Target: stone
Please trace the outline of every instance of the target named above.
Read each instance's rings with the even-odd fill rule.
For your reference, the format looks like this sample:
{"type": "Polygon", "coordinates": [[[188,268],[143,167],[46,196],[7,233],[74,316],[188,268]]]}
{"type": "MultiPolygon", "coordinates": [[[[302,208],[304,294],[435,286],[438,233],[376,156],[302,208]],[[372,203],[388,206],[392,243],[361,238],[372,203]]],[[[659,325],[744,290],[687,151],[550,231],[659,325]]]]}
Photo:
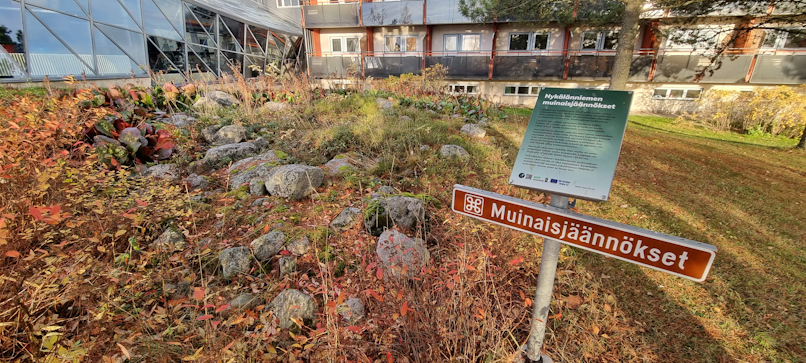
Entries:
{"type": "Polygon", "coordinates": [[[309,195],[314,192],[316,188],[320,186],[324,180],[324,173],[320,168],[296,164],[291,164],[278,167],[271,170],[266,182],[266,188],[270,195],[275,196],[280,196],[285,198],[300,199],[309,195]]]}
{"type": "MultiPolygon", "coordinates": [[[[252,186],[252,182],[258,179],[264,184],[271,172],[277,165],[273,162],[265,162],[263,165],[253,166],[239,173],[231,175],[229,183],[229,189],[232,190],[239,188],[240,186],[248,183],[252,186]]],[[[268,193],[264,192],[260,194],[252,194],[255,195],[264,195],[268,193]]],[[[265,187],[262,187],[265,191],[265,187]]]]}
{"type": "Polygon", "coordinates": [[[216,124],[203,128],[201,131],[202,138],[208,143],[213,143],[216,133],[223,127],[220,125],[216,124]]]}
{"type": "Polygon", "coordinates": [[[231,174],[245,171],[251,167],[256,166],[270,162],[280,162],[281,159],[277,156],[275,150],[269,150],[269,151],[250,157],[241,160],[235,163],[229,167],[228,172],[231,174]]]}
{"type": "Polygon", "coordinates": [[[471,137],[478,138],[482,138],[486,136],[486,131],[477,124],[466,124],[461,128],[460,132],[471,137]]]}
{"type": "Polygon", "coordinates": [[[482,120],[477,123],[480,127],[488,127],[489,125],[490,124],[486,121],[482,120]]]}
{"type": "Polygon", "coordinates": [[[413,277],[418,275],[421,267],[424,267],[428,262],[430,258],[430,254],[425,244],[425,241],[419,238],[410,237],[394,229],[388,229],[380,235],[376,248],[379,264],[385,269],[385,276],[390,275],[396,277],[406,276],[407,277],[413,277]]]}
{"type": "Polygon", "coordinates": [[[278,318],[279,328],[289,328],[295,325],[292,318],[305,323],[312,321],[317,307],[314,299],[298,290],[294,289],[285,289],[272,300],[268,305],[268,309],[273,312],[274,316],[278,318]]]}
{"type": "Polygon", "coordinates": [[[205,159],[209,161],[219,161],[223,159],[239,160],[257,152],[258,150],[256,146],[249,142],[240,142],[242,143],[232,144],[214,147],[208,150],[205,154],[205,159]]]}
{"type": "Polygon", "coordinates": [[[258,138],[252,141],[252,143],[256,145],[261,150],[265,149],[269,147],[271,143],[271,141],[262,137],[258,137],[258,138]]]}
{"type": "Polygon", "coordinates": [[[153,242],[153,246],[160,250],[170,252],[179,251],[184,250],[186,243],[184,235],[178,231],[171,227],[169,227],[153,242]]]}
{"type": "Polygon", "coordinates": [[[411,121],[412,121],[412,118],[408,116],[404,116],[406,115],[400,117],[400,121],[406,122],[411,121]]]}
{"type": "Polygon", "coordinates": [[[462,147],[458,145],[443,145],[440,149],[440,153],[443,157],[450,158],[454,157],[458,158],[462,160],[469,160],[470,156],[468,152],[462,147]]]}
{"type": "Polygon", "coordinates": [[[420,151],[423,152],[428,151],[432,148],[428,145],[421,145],[419,148],[420,151]]]}
{"type": "Polygon", "coordinates": [[[222,269],[223,278],[230,279],[237,275],[249,272],[252,260],[252,255],[250,249],[246,247],[231,247],[220,252],[219,259],[222,269]]]}
{"type": "Polygon", "coordinates": [[[339,306],[337,310],[342,317],[345,323],[350,324],[355,324],[360,320],[365,317],[365,307],[362,301],[358,298],[351,298],[346,301],[339,306]]]}
{"type": "Polygon", "coordinates": [[[351,170],[356,170],[356,167],[351,164],[346,158],[334,158],[323,165],[328,169],[328,175],[331,176],[338,174],[344,171],[351,170]]]}
{"type": "Polygon", "coordinates": [[[370,202],[364,217],[364,223],[365,227],[370,234],[374,236],[378,236],[382,234],[385,229],[390,228],[396,225],[410,230],[414,230],[418,224],[425,221],[425,213],[424,204],[422,200],[414,198],[401,196],[395,196],[382,199],[378,199],[370,202]]]}
{"type": "Polygon", "coordinates": [[[263,206],[263,204],[269,202],[269,198],[259,198],[252,202],[251,206],[263,206]]]}
{"type": "Polygon", "coordinates": [[[388,186],[382,186],[378,188],[377,192],[381,194],[391,195],[396,194],[397,194],[397,192],[394,187],[388,186]]]}
{"type": "Polygon", "coordinates": [[[220,108],[220,104],[211,98],[202,96],[193,105],[194,108],[201,110],[208,111],[212,111],[216,110],[220,108]]]}
{"type": "Polygon", "coordinates": [[[142,173],[143,176],[148,177],[170,181],[176,181],[180,179],[180,172],[177,166],[170,164],[158,164],[145,169],[142,173]]]}
{"type": "Polygon", "coordinates": [[[270,101],[261,106],[261,110],[269,111],[274,112],[278,112],[286,110],[289,108],[288,104],[279,102],[276,102],[270,101]]]}
{"type": "Polygon", "coordinates": [[[227,107],[240,103],[235,97],[225,92],[215,90],[217,91],[211,91],[206,93],[205,96],[210,99],[222,106],[227,107]]]}
{"type": "Polygon", "coordinates": [[[295,273],[297,269],[297,261],[296,257],[290,256],[284,256],[279,259],[279,273],[280,277],[281,277],[295,273]]]}
{"type": "Polygon", "coordinates": [[[230,302],[230,308],[238,311],[243,310],[251,309],[259,305],[261,299],[249,293],[242,293],[232,300],[230,302]]]}
{"type": "Polygon", "coordinates": [[[261,236],[251,242],[251,246],[257,259],[262,262],[269,260],[281,251],[285,243],[286,238],[283,232],[279,231],[274,231],[261,236]]]}
{"type": "Polygon", "coordinates": [[[286,248],[290,252],[297,256],[301,256],[305,254],[310,251],[311,245],[308,236],[303,236],[303,237],[289,244],[286,248]]]}
{"type": "Polygon", "coordinates": [[[382,98],[376,98],[376,103],[379,108],[383,110],[387,110],[392,108],[394,104],[390,101],[386,99],[382,98]]]}
{"type": "Polygon", "coordinates": [[[347,207],[339,213],[339,215],[331,221],[330,227],[337,231],[343,231],[349,229],[356,222],[357,218],[361,213],[361,211],[359,208],[347,207]]]}
{"type": "Polygon", "coordinates": [[[249,185],[249,189],[250,195],[259,196],[268,195],[268,192],[265,186],[266,179],[258,177],[250,180],[249,185]]]}
{"type": "Polygon", "coordinates": [[[177,113],[170,116],[167,120],[163,119],[167,123],[173,124],[178,127],[186,127],[195,124],[198,120],[195,118],[181,113],[177,113]]]}
{"type": "Polygon", "coordinates": [[[218,146],[222,145],[235,144],[240,142],[246,139],[246,128],[241,125],[228,125],[220,128],[216,133],[213,138],[212,144],[218,146]]]}
{"type": "Polygon", "coordinates": [[[211,184],[203,177],[194,173],[187,177],[186,181],[190,190],[205,189],[211,184]]]}

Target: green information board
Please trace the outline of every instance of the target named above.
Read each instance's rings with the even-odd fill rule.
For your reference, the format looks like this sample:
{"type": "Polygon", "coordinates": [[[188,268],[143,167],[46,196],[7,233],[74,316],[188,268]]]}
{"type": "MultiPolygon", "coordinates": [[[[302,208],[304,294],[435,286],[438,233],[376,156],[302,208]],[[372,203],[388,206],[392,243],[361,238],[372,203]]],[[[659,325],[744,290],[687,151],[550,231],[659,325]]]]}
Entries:
{"type": "Polygon", "coordinates": [[[589,200],[604,201],[608,199],[623,139],[632,98],[632,92],[620,91],[543,88],[536,103],[510,178],[511,185],[589,200]]]}

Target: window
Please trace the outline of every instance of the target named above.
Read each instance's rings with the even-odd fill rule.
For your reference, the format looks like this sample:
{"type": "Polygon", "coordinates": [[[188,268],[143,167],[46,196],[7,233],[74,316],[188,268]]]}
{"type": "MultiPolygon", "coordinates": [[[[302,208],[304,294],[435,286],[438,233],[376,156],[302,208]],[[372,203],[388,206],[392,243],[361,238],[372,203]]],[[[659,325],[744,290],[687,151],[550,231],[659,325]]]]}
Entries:
{"type": "Polygon", "coordinates": [[[765,37],[762,43],[762,48],[774,48],[778,49],[785,48],[806,48],[806,29],[800,29],[794,30],[790,31],[786,30],[767,30],[765,37]]]}
{"type": "Polygon", "coordinates": [[[360,52],[359,37],[331,37],[331,52],[336,53],[356,53],[360,52]]]}
{"type": "Polygon", "coordinates": [[[509,44],[509,50],[536,51],[549,49],[548,47],[550,32],[536,32],[534,33],[510,33],[509,44]]]}
{"type": "Polygon", "coordinates": [[[450,84],[446,86],[446,91],[453,94],[476,94],[478,91],[478,85],[466,85],[450,84]]]}
{"type": "Polygon", "coordinates": [[[701,95],[703,89],[690,89],[668,88],[656,88],[653,93],[653,99],[676,99],[689,100],[698,99],[701,95]]]}
{"type": "Polygon", "coordinates": [[[530,96],[536,96],[540,93],[541,86],[506,86],[504,91],[504,95],[530,96]]]}
{"type": "Polygon", "coordinates": [[[289,7],[299,7],[299,4],[300,6],[299,0],[277,0],[277,6],[278,8],[289,7]]]}
{"type": "Polygon", "coordinates": [[[414,36],[385,36],[385,52],[415,52],[417,49],[417,38],[414,36]]]}
{"type": "Polygon", "coordinates": [[[707,50],[713,49],[717,42],[720,30],[712,28],[695,28],[693,29],[676,29],[671,31],[666,42],[666,48],[673,49],[684,49],[707,50]]]}
{"type": "Polygon", "coordinates": [[[444,51],[449,52],[458,52],[479,51],[481,36],[480,34],[446,34],[444,37],[444,51]]]}
{"type": "Polygon", "coordinates": [[[582,33],[581,50],[614,50],[617,48],[619,33],[618,31],[586,31],[582,33]]]}

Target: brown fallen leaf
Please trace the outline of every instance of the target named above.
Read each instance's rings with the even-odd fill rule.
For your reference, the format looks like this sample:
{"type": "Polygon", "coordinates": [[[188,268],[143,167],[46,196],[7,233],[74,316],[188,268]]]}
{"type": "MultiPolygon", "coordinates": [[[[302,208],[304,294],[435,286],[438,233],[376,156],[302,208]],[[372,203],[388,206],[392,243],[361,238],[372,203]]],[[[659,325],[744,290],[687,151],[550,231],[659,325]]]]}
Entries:
{"type": "Polygon", "coordinates": [[[598,326],[594,325],[592,325],[589,329],[590,332],[595,335],[598,335],[600,331],[600,328],[598,326]]]}
{"type": "Polygon", "coordinates": [[[565,297],[561,299],[566,302],[567,307],[572,310],[576,310],[577,309],[583,304],[584,300],[581,296],[577,295],[573,295],[565,297]]]}

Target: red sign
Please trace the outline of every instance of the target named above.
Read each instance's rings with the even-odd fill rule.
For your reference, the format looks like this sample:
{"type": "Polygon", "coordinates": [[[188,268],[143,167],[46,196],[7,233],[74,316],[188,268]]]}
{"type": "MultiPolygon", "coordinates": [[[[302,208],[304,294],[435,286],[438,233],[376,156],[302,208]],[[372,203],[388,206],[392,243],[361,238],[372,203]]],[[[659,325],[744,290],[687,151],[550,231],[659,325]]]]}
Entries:
{"type": "Polygon", "coordinates": [[[716,247],[702,243],[596,218],[544,205],[459,185],[455,185],[453,193],[453,212],[472,217],[543,237],[555,239],[570,245],[675,275],[701,282],[705,280],[715,257],[716,247]]]}

